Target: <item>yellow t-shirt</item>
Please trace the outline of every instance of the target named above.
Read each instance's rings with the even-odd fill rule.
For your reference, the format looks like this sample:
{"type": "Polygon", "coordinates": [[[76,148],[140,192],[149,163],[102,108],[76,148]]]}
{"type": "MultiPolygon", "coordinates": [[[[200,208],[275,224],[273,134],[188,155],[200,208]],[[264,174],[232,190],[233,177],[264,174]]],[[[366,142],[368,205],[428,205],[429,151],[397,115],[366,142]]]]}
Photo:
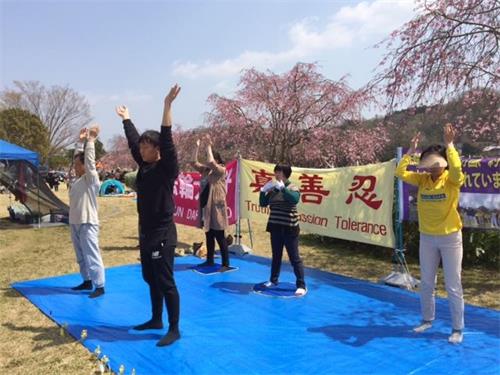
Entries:
{"type": "Polygon", "coordinates": [[[433,235],[447,235],[459,231],[462,227],[462,222],[458,211],[458,207],[460,188],[464,181],[464,175],[462,172],[461,162],[458,153],[454,147],[450,146],[446,150],[449,168],[434,182],[429,173],[423,173],[407,171],[407,168],[410,164],[412,158],[408,155],[404,155],[397,167],[395,175],[405,182],[418,187],[417,206],[419,225],[419,229],[421,233],[433,235]]]}

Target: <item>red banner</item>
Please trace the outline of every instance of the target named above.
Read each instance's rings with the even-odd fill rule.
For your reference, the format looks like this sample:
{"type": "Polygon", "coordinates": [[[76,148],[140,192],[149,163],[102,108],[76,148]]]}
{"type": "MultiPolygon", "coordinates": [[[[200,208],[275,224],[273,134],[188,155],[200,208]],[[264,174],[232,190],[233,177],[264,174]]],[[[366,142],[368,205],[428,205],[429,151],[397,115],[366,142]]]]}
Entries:
{"type": "MultiPolygon", "coordinates": [[[[198,224],[199,196],[200,192],[200,183],[201,175],[196,172],[189,172],[187,173],[181,173],[174,184],[174,198],[176,206],[176,210],[174,217],[176,223],[196,227],[198,224]]],[[[237,165],[237,160],[226,163],[226,182],[227,194],[226,198],[228,213],[228,220],[230,225],[236,224],[237,219],[237,201],[236,197],[237,191],[237,180],[238,176],[237,165]]]]}
{"type": "Polygon", "coordinates": [[[226,199],[228,210],[228,219],[229,225],[233,225],[237,223],[238,217],[238,201],[237,196],[238,192],[237,188],[238,180],[238,160],[234,160],[226,163],[226,181],[227,195],[226,199]]]}

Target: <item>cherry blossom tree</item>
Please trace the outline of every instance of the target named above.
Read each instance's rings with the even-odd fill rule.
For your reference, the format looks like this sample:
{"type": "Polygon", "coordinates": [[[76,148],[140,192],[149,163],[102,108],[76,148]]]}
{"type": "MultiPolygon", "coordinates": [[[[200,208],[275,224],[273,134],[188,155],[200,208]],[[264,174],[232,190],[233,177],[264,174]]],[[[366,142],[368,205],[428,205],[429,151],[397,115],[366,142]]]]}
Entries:
{"type": "Polygon", "coordinates": [[[393,100],[400,100],[410,95],[413,102],[419,102],[426,98],[441,97],[445,94],[454,94],[458,90],[470,90],[477,87],[488,88],[497,88],[500,76],[499,70],[500,2],[496,0],[423,0],[417,9],[418,15],[400,29],[393,32],[389,38],[378,45],[387,47],[388,51],[381,63],[382,70],[375,80],[382,81],[387,95],[393,100]]]}
{"type": "Polygon", "coordinates": [[[239,89],[233,98],[229,98],[214,94],[208,98],[213,110],[208,114],[206,120],[213,138],[215,148],[224,149],[231,155],[240,152],[243,157],[273,162],[283,161],[296,165],[322,167],[335,164],[340,160],[351,163],[362,154],[371,158],[383,141],[384,134],[380,132],[376,138],[367,136],[369,132],[358,131],[357,126],[350,126],[349,130],[340,128],[346,124],[357,124],[361,119],[361,108],[371,99],[366,91],[357,91],[350,88],[344,77],[338,81],[329,80],[319,73],[316,64],[297,63],[290,71],[280,74],[269,72],[260,72],[254,69],[246,70],[241,77],[239,89]],[[352,157],[339,154],[343,152],[350,152],[352,157]],[[353,135],[360,142],[354,142],[353,135]]]}
{"type": "MultiPolygon", "coordinates": [[[[173,133],[173,139],[176,146],[180,169],[186,171],[193,171],[191,163],[194,158],[194,153],[196,141],[198,139],[202,139],[205,134],[209,134],[209,129],[205,127],[200,127],[193,129],[185,130],[180,127],[175,127],[173,133]]],[[[204,147],[199,151],[199,160],[203,161],[205,157],[204,147]]],[[[227,154],[227,159],[232,158],[235,156],[227,154]]]]}
{"type": "Polygon", "coordinates": [[[450,99],[462,98],[464,107],[472,112],[480,106],[485,116],[474,116],[474,121],[470,121],[470,116],[464,115],[459,119],[460,131],[472,139],[487,138],[499,141],[499,96],[500,60],[499,47],[500,25],[500,2],[496,0],[421,0],[418,4],[416,17],[391,34],[388,38],[380,43],[377,47],[384,47],[388,50],[379,66],[379,70],[369,86],[380,90],[387,96],[388,109],[392,110],[398,106],[442,103],[450,99]]]}
{"type": "Polygon", "coordinates": [[[485,142],[489,143],[500,144],[500,96],[498,91],[482,90],[473,90],[467,92],[460,97],[460,102],[463,109],[462,113],[457,116],[456,123],[460,126],[462,134],[469,136],[472,140],[485,142]]]}
{"type": "Polygon", "coordinates": [[[109,150],[99,161],[103,169],[108,170],[119,168],[124,169],[136,169],[137,165],[133,159],[130,152],[127,141],[125,137],[121,135],[115,135],[109,142],[109,150]]]}

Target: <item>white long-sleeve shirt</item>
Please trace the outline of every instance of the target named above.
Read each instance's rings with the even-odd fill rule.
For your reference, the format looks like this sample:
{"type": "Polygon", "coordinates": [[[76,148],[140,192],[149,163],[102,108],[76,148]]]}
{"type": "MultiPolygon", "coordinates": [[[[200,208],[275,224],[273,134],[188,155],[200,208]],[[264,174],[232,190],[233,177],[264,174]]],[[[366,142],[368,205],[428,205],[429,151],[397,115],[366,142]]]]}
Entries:
{"type": "MultiPolygon", "coordinates": [[[[70,202],[69,219],[69,224],[99,224],[98,215],[98,211],[97,196],[99,192],[100,183],[95,164],[95,146],[93,141],[88,141],[85,147],[84,155],[85,161],[85,174],[78,178],[71,186],[69,193],[70,202]]],[[[75,150],[75,154],[84,150],[84,143],[78,143],[75,150]]]]}

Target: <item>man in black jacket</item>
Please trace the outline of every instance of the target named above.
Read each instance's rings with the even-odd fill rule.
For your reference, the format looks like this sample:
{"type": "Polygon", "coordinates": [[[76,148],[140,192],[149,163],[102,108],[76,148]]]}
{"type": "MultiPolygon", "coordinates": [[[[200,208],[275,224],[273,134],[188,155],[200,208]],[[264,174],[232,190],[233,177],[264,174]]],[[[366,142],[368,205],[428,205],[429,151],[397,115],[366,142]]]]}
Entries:
{"type": "Polygon", "coordinates": [[[176,226],[173,220],[173,216],[175,209],[173,194],[174,183],[179,171],[176,149],[173,142],[171,128],[172,124],[171,105],[180,91],[180,86],[174,85],[164,100],[164,107],[162,124],[160,132],[149,130],[140,135],[131,121],[127,107],[119,106],[116,110],[118,115],[122,118],[125,132],[132,155],[139,166],[136,182],[137,188],[137,205],[139,217],[140,245],[140,253],[143,278],[149,286],[152,309],[152,319],[133,328],[137,330],[158,329],[163,328],[162,315],[164,298],[167,306],[169,325],[169,329],[165,336],[158,341],[157,346],[164,346],[169,345],[180,338],[179,327],[179,296],[173,274],[174,257],[177,240],[176,226]]]}

